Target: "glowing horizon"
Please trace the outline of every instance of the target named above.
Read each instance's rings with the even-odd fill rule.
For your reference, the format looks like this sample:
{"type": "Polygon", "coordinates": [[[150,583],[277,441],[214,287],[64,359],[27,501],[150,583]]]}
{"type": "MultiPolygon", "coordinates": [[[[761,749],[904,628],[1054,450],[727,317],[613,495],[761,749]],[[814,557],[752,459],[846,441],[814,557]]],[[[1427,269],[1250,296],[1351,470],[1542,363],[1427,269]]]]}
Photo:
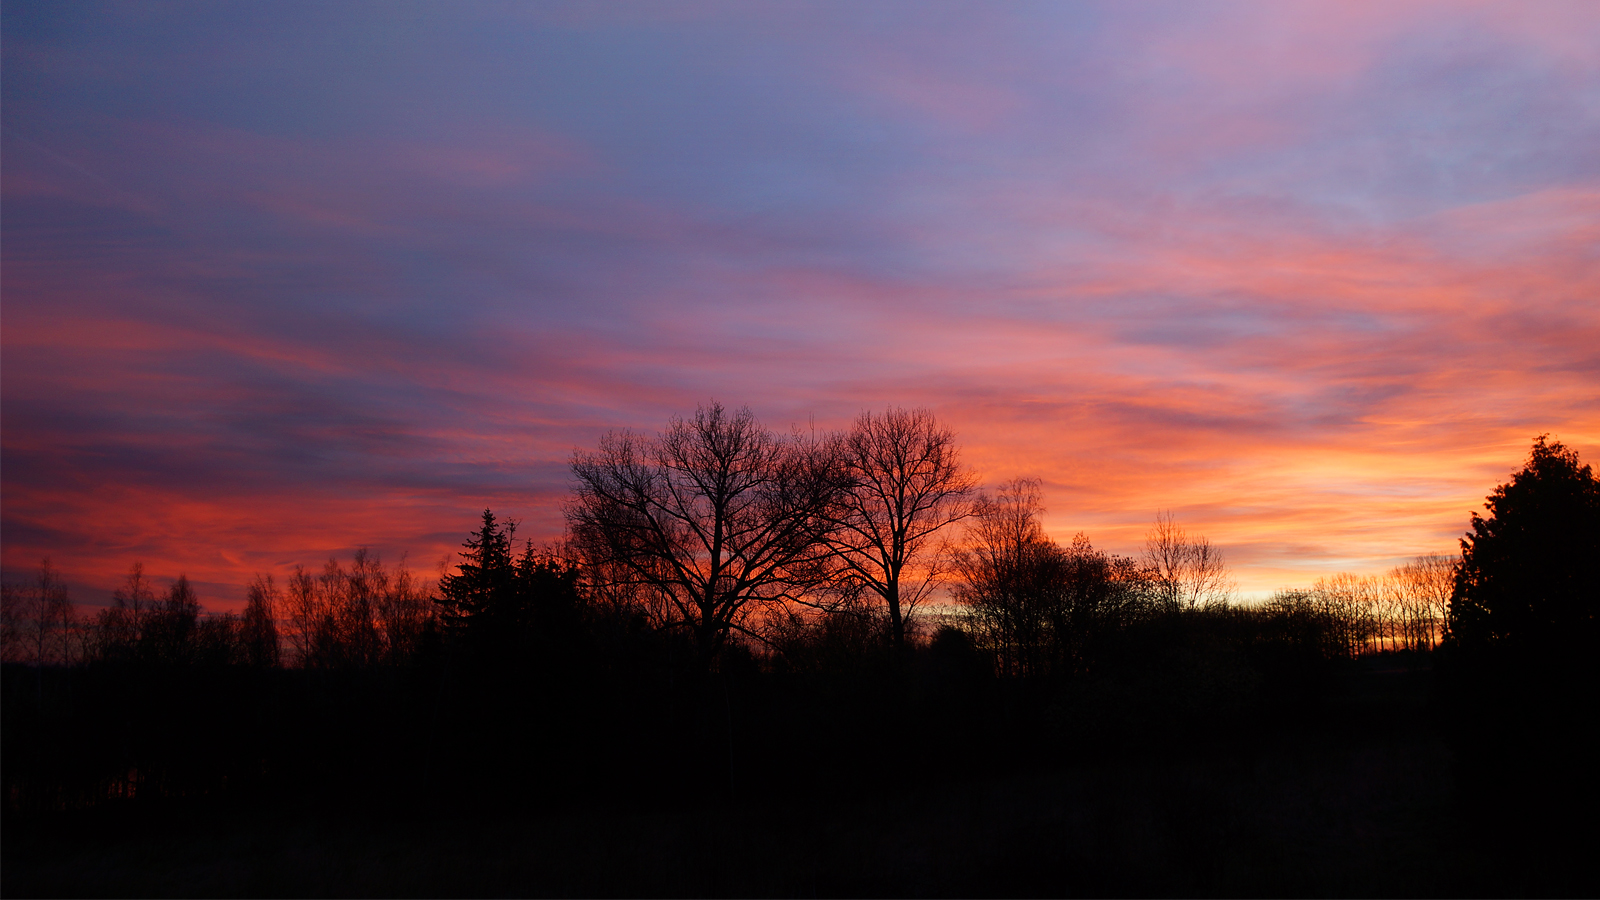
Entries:
{"type": "Polygon", "coordinates": [[[365,547],[431,575],[491,506],[538,542],[559,537],[568,457],[614,427],[653,432],[710,398],[750,407],[768,427],[842,428],[862,409],[928,406],[955,430],[982,483],[1040,477],[1050,535],[1132,555],[1159,509],[1223,548],[1242,591],[1255,596],[1338,572],[1376,574],[1423,552],[1451,553],[1487,494],[1514,471],[1542,432],[1600,461],[1600,6],[1437,3],[1023,6],[739,4],[357,5],[7,7],[3,60],[2,566],[12,580],[49,555],[82,604],[101,605],[134,561],[160,583],[186,573],[209,609],[235,608],[256,571],[278,575],[365,547]]]}

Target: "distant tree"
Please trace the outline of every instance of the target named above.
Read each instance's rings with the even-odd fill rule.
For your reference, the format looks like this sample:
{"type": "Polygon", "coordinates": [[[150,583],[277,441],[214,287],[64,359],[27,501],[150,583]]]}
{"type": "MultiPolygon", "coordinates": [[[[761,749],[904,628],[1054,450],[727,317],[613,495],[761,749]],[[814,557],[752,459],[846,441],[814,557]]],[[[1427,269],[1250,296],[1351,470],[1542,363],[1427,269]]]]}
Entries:
{"type": "Polygon", "coordinates": [[[198,618],[194,630],[192,658],[195,662],[214,667],[235,665],[248,662],[247,649],[242,637],[242,624],[240,618],[230,612],[219,615],[206,615],[198,618]]]}
{"type": "Polygon", "coordinates": [[[417,580],[403,559],[389,571],[385,587],[379,598],[377,612],[383,635],[386,658],[392,664],[406,664],[422,656],[437,637],[437,607],[432,601],[432,593],[428,585],[417,580]]]}
{"type": "Polygon", "coordinates": [[[1278,591],[1260,608],[1268,635],[1281,640],[1316,659],[1329,660],[1346,657],[1350,651],[1345,629],[1338,612],[1327,603],[1326,598],[1311,590],[1291,589],[1278,591]]]}
{"type": "Polygon", "coordinates": [[[171,664],[189,663],[195,659],[195,634],[200,612],[198,596],[185,575],[180,574],[152,615],[146,617],[141,634],[141,643],[149,647],[149,655],[159,661],[171,664]]]}
{"type": "Polygon", "coordinates": [[[1456,568],[1460,558],[1433,553],[1416,557],[1410,562],[1395,568],[1389,576],[1400,598],[1405,634],[1404,643],[1413,649],[1431,648],[1441,635],[1454,585],[1456,568]]]}
{"type": "Polygon", "coordinates": [[[676,419],[654,440],[624,431],[605,435],[597,452],[576,452],[571,462],[578,489],[566,512],[571,532],[587,561],[655,594],[665,615],[664,626],[687,630],[696,640],[702,665],[708,666],[732,633],[760,638],[760,612],[821,581],[832,555],[827,543],[844,483],[826,443],[795,436],[786,440],[762,427],[747,408],[731,412],[716,402],[699,408],[692,419],[676,419]]]}
{"type": "Polygon", "coordinates": [[[6,583],[0,586],[0,661],[7,663],[24,663],[29,658],[27,632],[30,612],[28,594],[22,586],[6,583]]]}
{"type": "Polygon", "coordinates": [[[66,586],[47,556],[42,560],[31,582],[22,586],[8,585],[4,593],[3,615],[5,630],[3,647],[5,661],[29,663],[40,666],[70,664],[74,658],[76,630],[76,614],[66,586]]]}
{"type": "Polygon", "coordinates": [[[98,614],[95,632],[95,657],[101,660],[128,661],[137,658],[148,619],[157,612],[154,591],[144,575],[142,563],[134,562],[123,584],[114,591],[112,605],[98,614]]]}
{"type": "Polygon", "coordinates": [[[1558,648],[1593,648],[1600,603],[1600,484],[1588,465],[1582,464],[1576,452],[1542,435],[1535,441],[1526,465],[1486,499],[1487,518],[1473,513],[1470,533],[1461,540],[1462,551],[1447,619],[1449,641],[1468,652],[1491,648],[1549,651],[1558,648]]]}
{"type": "Polygon", "coordinates": [[[837,529],[830,543],[845,567],[847,580],[858,582],[883,602],[888,614],[891,640],[896,647],[904,647],[907,620],[938,583],[944,569],[931,542],[939,531],[969,515],[974,478],[960,463],[953,430],[941,426],[929,410],[890,408],[880,415],[863,412],[850,432],[842,437],[838,456],[840,468],[849,481],[849,490],[841,493],[837,529]]]}
{"type": "Polygon", "coordinates": [[[277,667],[281,655],[276,616],[280,601],[280,592],[270,575],[257,575],[247,590],[247,603],[239,626],[244,662],[254,667],[266,668],[277,667]]]}
{"type": "Polygon", "coordinates": [[[515,604],[505,610],[507,622],[491,624],[546,659],[563,659],[576,649],[575,642],[583,625],[584,602],[579,592],[580,568],[573,559],[555,550],[536,550],[530,541],[526,543],[515,564],[517,592],[515,604]]]}
{"type": "Polygon", "coordinates": [[[516,522],[499,523],[489,509],[484,510],[481,528],[466,541],[456,573],[441,577],[437,600],[452,628],[477,652],[513,658],[537,652],[541,657],[563,654],[571,646],[560,643],[576,634],[581,616],[578,567],[555,550],[537,550],[527,541],[520,553],[513,557],[516,522]]]}
{"type": "Polygon", "coordinates": [[[47,556],[42,559],[32,581],[25,585],[6,585],[0,601],[0,615],[4,627],[3,642],[0,647],[6,662],[21,662],[41,666],[71,663],[73,657],[75,630],[75,611],[66,587],[47,556]]]}
{"type": "Polygon", "coordinates": [[[333,657],[329,648],[334,639],[334,609],[331,600],[319,586],[317,579],[298,564],[287,582],[285,601],[290,646],[293,650],[294,662],[301,667],[318,667],[328,664],[333,657]]]}
{"type": "Polygon", "coordinates": [[[1203,536],[1191,537],[1177,524],[1169,512],[1158,513],[1154,527],[1146,536],[1144,559],[1153,576],[1155,589],[1160,602],[1170,610],[1188,610],[1226,603],[1233,589],[1223,554],[1203,536]]]}
{"type": "Polygon", "coordinates": [[[386,568],[377,553],[359,547],[347,569],[335,558],[330,558],[317,576],[297,566],[281,599],[289,647],[296,665],[313,668],[365,667],[381,664],[404,664],[414,659],[436,634],[435,629],[439,609],[427,584],[419,583],[403,562],[386,568]]]}
{"type": "Polygon", "coordinates": [[[381,598],[388,589],[389,576],[378,555],[365,548],[357,548],[349,569],[343,569],[332,559],[325,571],[330,593],[338,598],[337,623],[341,642],[350,665],[369,666],[380,661],[383,655],[383,637],[379,630],[378,609],[381,598]]]}
{"type": "Polygon", "coordinates": [[[1319,578],[1310,591],[1324,611],[1334,636],[1343,648],[1342,655],[1354,657],[1372,650],[1381,649],[1380,632],[1381,603],[1385,586],[1382,578],[1340,572],[1334,576],[1319,578]]]}
{"type": "Polygon", "coordinates": [[[1059,601],[1052,629],[1058,646],[1057,658],[1072,671],[1080,671],[1091,665],[1102,641],[1109,635],[1121,630],[1145,615],[1149,609],[1152,592],[1148,573],[1136,559],[1109,554],[1094,548],[1086,535],[1080,532],[1063,552],[1059,601]]]}
{"type": "Polygon", "coordinates": [[[1148,573],[1136,560],[1102,553],[1080,532],[1065,549],[1046,536],[1039,519],[1043,511],[1038,480],[1018,479],[1006,484],[993,495],[979,495],[968,525],[966,543],[955,553],[956,597],[967,609],[966,621],[980,645],[994,652],[999,673],[1027,677],[1052,675],[1069,676],[1089,668],[1104,638],[1134,622],[1149,607],[1151,591],[1148,573]]]}
{"type": "Polygon", "coordinates": [[[1050,632],[1067,566],[1062,549],[1046,536],[1038,518],[1043,511],[1039,481],[1016,478],[993,495],[980,494],[975,503],[964,546],[955,555],[956,599],[965,605],[981,646],[993,652],[1001,674],[1031,677],[1049,672],[1052,638],[1050,632]]]}
{"type": "Polygon", "coordinates": [[[443,575],[439,581],[437,602],[443,611],[447,623],[459,630],[473,622],[491,618],[506,618],[506,607],[515,605],[517,575],[513,555],[516,522],[499,523],[489,508],[482,513],[482,525],[466,541],[456,573],[443,575]]]}

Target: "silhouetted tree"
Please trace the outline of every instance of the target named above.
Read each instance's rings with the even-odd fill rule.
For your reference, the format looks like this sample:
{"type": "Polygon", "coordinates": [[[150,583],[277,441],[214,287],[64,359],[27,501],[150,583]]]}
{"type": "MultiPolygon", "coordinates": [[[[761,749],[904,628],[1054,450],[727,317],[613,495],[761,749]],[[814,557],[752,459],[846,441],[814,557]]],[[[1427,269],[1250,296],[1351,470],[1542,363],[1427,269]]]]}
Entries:
{"type": "Polygon", "coordinates": [[[517,574],[513,559],[513,544],[516,526],[515,522],[499,523],[490,509],[485,509],[482,515],[482,526],[466,540],[456,573],[442,576],[439,583],[437,602],[443,610],[447,622],[458,630],[485,618],[506,618],[514,613],[506,608],[514,606],[517,574]]]}
{"type": "Polygon", "coordinates": [[[1593,648],[1600,601],[1600,484],[1589,467],[1564,445],[1541,435],[1534,444],[1527,464],[1487,498],[1488,518],[1472,514],[1472,532],[1461,540],[1462,552],[1447,620],[1450,641],[1468,651],[1495,646],[1518,649],[1593,648]]]}
{"type": "Polygon", "coordinates": [[[782,438],[761,427],[747,408],[731,413],[715,402],[699,409],[691,420],[675,418],[658,438],[649,439],[624,431],[605,435],[597,452],[576,452],[571,463],[578,489],[566,512],[572,534],[587,559],[658,595],[668,627],[687,629],[695,638],[703,665],[708,665],[732,632],[760,638],[756,613],[823,579],[831,553],[825,542],[844,483],[826,443],[800,437],[782,438]]]}
{"type": "Polygon", "coordinates": [[[1203,536],[1191,538],[1175,521],[1170,513],[1159,513],[1154,526],[1146,537],[1144,558],[1153,575],[1159,599],[1170,610],[1188,610],[1226,603],[1233,589],[1222,553],[1203,536]]]}
{"type": "Polygon", "coordinates": [[[242,639],[241,619],[230,612],[219,615],[206,615],[198,618],[195,625],[193,659],[200,664],[213,667],[230,666],[248,662],[247,649],[242,639]]]}
{"type": "Polygon", "coordinates": [[[956,598],[966,606],[981,646],[993,652],[1002,675],[1032,676],[1048,673],[1053,638],[1049,631],[1055,618],[1066,565],[1062,549],[1046,536],[1038,519],[1043,510],[1038,480],[1017,479],[1004,485],[995,495],[980,494],[975,503],[965,546],[955,555],[956,598]]]}
{"type": "Polygon", "coordinates": [[[512,558],[515,522],[499,523],[487,508],[480,529],[468,539],[456,574],[447,574],[440,580],[438,600],[454,629],[481,655],[499,656],[512,661],[532,662],[530,654],[545,658],[564,655],[579,629],[582,605],[578,590],[579,572],[577,566],[553,550],[538,551],[527,541],[521,553],[512,558]]]}
{"type": "Polygon", "coordinates": [[[1416,557],[1411,562],[1395,568],[1389,575],[1402,599],[1405,620],[1406,645],[1414,649],[1431,648],[1442,635],[1442,629],[1454,586],[1456,568],[1460,558],[1434,553],[1416,557]]]}
{"type": "Polygon", "coordinates": [[[1152,587],[1147,571],[1134,559],[1108,554],[1094,548],[1086,536],[1080,532],[1062,553],[1058,601],[1052,613],[1052,635],[1057,647],[1055,654],[1057,667],[1067,666],[1071,672],[1080,671],[1090,665],[1100,643],[1109,635],[1117,632],[1145,616],[1151,604],[1152,587]]]}
{"type": "Polygon", "coordinates": [[[5,661],[30,663],[37,666],[70,664],[77,653],[76,613],[64,582],[48,558],[43,558],[31,583],[22,586],[7,585],[3,597],[3,652],[5,661]]]}
{"type": "Polygon", "coordinates": [[[240,637],[243,647],[244,662],[255,667],[268,668],[277,666],[280,658],[280,646],[275,614],[280,604],[280,592],[270,575],[257,575],[247,591],[247,602],[240,625],[240,637]]]}
{"type": "Polygon", "coordinates": [[[303,667],[315,667],[329,655],[322,650],[328,644],[333,627],[332,603],[319,588],[316,579],[301,566],[297,565],[287,584],[286,597],[287,618],[290,643],[294,651],[295,663],[303,667]]]}
{"type": "Polygon", "coordinates": [[[113,604],[99,613],[95,634],[95,657],[104,661],[131,661],[141,654],[141,643],[147,621],[156,611],[155,593],[144,575],[142,563],[132,564],[124,584],[113,591],[113,604]]]}
{"type": "Polygon", "coordinates": [[[1314,609],[1325,638],[1336,643],[1338,656],[1348,657],[1399,649],[1430,650],[1438,639],[1446,607],[1454,584],[1456,559],[1439,554],[1427,554],[1381,575],[1338,574],[1321,578],[1310,588],[1279,593],[1296,608],[1314,609]]]}
{"type": "Polygon", "coordinates": [[[526,543],[515,565],[520,603],[515,614],[518,627],[528,629],[541,638],[570,638],[581,626],[582,602],[578,589],[580,575],[577,562],[553,550],[537,551],[530,542],[526,543]]]}
{"type": "Polygon", "coordinates": [[[1383,580],[1377,577],[1340,573],[1333,576],[1319,578],[1310,591],[1324,612],[1335,637],[1343,649],[1341,655],[1355,657],[1371,650],[1381,649],[1378,642],[1380,618],[1380,602],[1384,589],[1383,580]]]}
{"type": "Polygon", "coordinates": [[[28,597],[21,585],[6,583],[0,586],[0,662],[21,664],[29,657],[26,635],[29,618],[28,597]]]}
{"type": "Polygon", "coordinates": [[[1457,570],[1439,673],[1442,702],[1453,739],[1458,791],[1479,852],[1500,856],[1503,868],[1535,874],[1527,892],[1556,895],[1593,892],[1592,868],[1584,862],[1599,836],[1592,813],[1600,798],[1600,776],[1594,764],[1592,725],[1600,716],[1600,679],[1596,670],[1597,615],[1600,606],[1600,482],[1574,451],[1541,435],[1524,466],[1487,498],[1488,517],[1473,515],[1457,570]]]}
{"type": "Polygon", "coordinates": [[[403,560],[388,571],[384,589],[378,599],[377,613],[383,635],[386,658],[392,664],[404,664],[415,661],[424,654],[438,637],[438,614],[428,584],[418,581],[403,560]]]}
{"type": "Polygon", "coordinates": [[[316,577],[299,566],[289,580],[283,604],[287,612],[289,642],[298,665],[315,668],[364,667],[386,662],[402,663],[413,658],[432,635],[437,607],[429,601],[429,589],[417,582],[403,563],[386,569],[377,554],[360,547],[347,570],[337,559],[330,559],[316,577]]]}
{"type": "Polygon", "coordinates": [[[845,566],[847,579],[859,582],[880,598],[887,609],[891,639],[896,647],[904,647],[907,620],[937,584],[943,568],[930,542],[938,531],[969,515],[973,477],[960,463],[953,430],[941,426],[929,410],[908,410],[891,407],[879,416],[866,411],[858,417],[851,431],[840,439],[839,465],[851,488],[841,495],[839,527],[830,543],[845,566]]]}
{"type": "Polygon", "coordinates": [[[200,608],[198,597],[185,575],[181,574],[168,590],[166,598],[145,621],[141,635],[141,643],[149,646],[149,656],[164,663],[181,664],[193,661],[195,648],[195,630],[199,618],[200,608]]]}
{"type": "Polygon", "coordinates": [[[1267,638],[1281,640],[1309,657],[1324,661],[1346,657],[1350,651],[1345,627],[1339,620],[1339,614],[1329,606],[1325,598],[1310,589],[1279,590],[1261,607],[1268,629],[1267,638]]]}
{"type": "Polygon", "coordinates": [[[1051,675],[1069,676],[1087,669],[1102,639],[1141,618],[1150,604],[1151,590],[1148,572],[1135,560],[1109,555],[1095,549],[1081,532],[1067,549],[1046,537],[1039,520],[1043,510],[1037,480],[1015,479],[992,496],[982,494],[976,502],[965,545],[955,556],[958,583],[955,594],[968,610],[967,620],[980,645],[994,651],[1000,673],[1028,677],[1051,675]]]}

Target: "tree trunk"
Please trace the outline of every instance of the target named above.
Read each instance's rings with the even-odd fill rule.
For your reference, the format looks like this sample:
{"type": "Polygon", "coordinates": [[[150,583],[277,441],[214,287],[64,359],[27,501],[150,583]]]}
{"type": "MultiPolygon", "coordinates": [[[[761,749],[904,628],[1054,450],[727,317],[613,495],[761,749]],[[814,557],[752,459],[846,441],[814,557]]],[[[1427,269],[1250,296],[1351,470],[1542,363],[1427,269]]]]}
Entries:
{"type": "Polygon", "coordinates": [[[904,623],[901,611],[898,584],[898,580],[891,578],[887,584],[887,591],[885,597],[889,610],[891,622],[891,636],[893,645],[896,651],[904,650],[905,634],[904,623]]]}

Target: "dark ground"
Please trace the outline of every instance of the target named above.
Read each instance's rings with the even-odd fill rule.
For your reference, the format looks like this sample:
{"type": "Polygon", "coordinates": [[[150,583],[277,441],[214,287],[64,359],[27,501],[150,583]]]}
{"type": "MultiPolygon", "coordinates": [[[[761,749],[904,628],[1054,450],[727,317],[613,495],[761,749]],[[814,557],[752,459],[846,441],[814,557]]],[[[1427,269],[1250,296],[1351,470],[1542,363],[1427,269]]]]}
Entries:
{"type": "MultiPolygon", "coordinates": [[[[1147,746],[1121,757],[1001,772],[948,760],[948,776],[848,802],[762,805],[760,783],[749,786],[735,805],[674,812],[595,808],[477,818],[298,814],[281,810],[269,816],[104,811],[52,824],[6,828],[3,891],[6,896],[1066,896],[1078,895],[1291,896],[1469,896],[1549,893],[1524,862],[1469,834],[1457,812],[1450,752],[1428,715],[1428,674],[1370,660],[1351,670],[1331,708],[1316,723],[1244,739],[1213,738],[1200,745],[1147,746]]],[[[781,783],[787,773],[773,769],[760,777],[781,783]]]]}

